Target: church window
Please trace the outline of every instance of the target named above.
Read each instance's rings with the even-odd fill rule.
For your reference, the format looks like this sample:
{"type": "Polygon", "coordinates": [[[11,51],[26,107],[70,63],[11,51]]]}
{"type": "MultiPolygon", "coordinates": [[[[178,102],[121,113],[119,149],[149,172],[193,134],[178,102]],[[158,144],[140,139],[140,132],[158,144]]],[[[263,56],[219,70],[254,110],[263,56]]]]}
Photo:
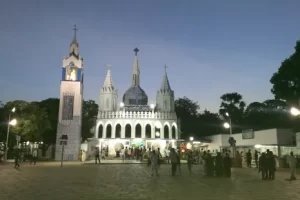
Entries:
{"type": "Polygon", "coordinates": [[[106,108],[109,109],[109,99],[106,99],[106,108]]]}
{"type": "Polygon", "coordinates": [[[74,95],[64,95],[63,98],[63,105],[62,120],[73,120],[73,116],[74,102],[74,95]]]}
{"type": "Polygon", "coordinates": [[[165,100],[164,102],[163,109],[167,109],[167,101],[165,100]]]}

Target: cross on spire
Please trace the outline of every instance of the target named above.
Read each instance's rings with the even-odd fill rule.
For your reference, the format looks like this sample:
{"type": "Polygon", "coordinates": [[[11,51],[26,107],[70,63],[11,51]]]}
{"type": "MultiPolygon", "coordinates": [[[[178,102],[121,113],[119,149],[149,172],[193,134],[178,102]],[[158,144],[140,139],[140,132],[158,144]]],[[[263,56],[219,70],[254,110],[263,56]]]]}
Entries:
{"type": "Polygon", "coordinates": [[[111,70],[112,65],[110,64],[106,64],[106,67],[109,69],[107,70],[111,70]]]}
{"type": "Polygon", "coordinates": [[[165,63],[164,67],[165,69],[165,73],[167,73],[167,69],[168,67],[165,63]]]}
{"type": "Polygon", "coordinates": [[[135,56],[137,56],[137,54],[139,51],[138,47],[137,49],[136,47],[133,51],[135,52],[135,56]]]}
{"type": "Polygon", "coordinates": [[[76,24],[74,24],[74,29],[73,27],[74,33],[75,37],[76,35],[76,33],[78,29],[76,28],[76,24]]]}

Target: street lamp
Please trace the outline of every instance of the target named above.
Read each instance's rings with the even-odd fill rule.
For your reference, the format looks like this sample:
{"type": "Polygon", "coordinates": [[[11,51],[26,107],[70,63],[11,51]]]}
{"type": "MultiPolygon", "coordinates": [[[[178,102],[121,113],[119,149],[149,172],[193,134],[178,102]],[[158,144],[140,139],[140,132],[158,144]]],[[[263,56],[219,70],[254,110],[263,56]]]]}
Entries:
{"type": "Polygon", "coordinates": [[[230,131],[230,135],[232,135],[232,123],[231,118],[228,112],[225,113],[225,114],[229,119],[229,123],[225,122],[227,123],[224,123],[224,126],[227,130],[229,127],[230,131]]]}
{"type": "Polygon", "coordinates": [[[194,137],[190,137],[189,140],[192,142],[194,139],[194,137]]]}
{"type": "Polygon", "coordinates": [[[17,120],[15,119],[11,120],[11,114],[15,112],[16,109],[14,108],[16,107],[12,108],[11,112],[9,113],[9,117],[7,130],[6,141],[5,157],[5,161],[7,161],[8,145],[8,141],[10,129],[10,126],[15,126],[17,124],[17,120]]]}
{"type": "Polygon", "coordinates": [[[298,116],[300,113],[300,112],[297,108],[293,107],[292,107],[290,111],[290,113],[294,116],[298,116]]]}

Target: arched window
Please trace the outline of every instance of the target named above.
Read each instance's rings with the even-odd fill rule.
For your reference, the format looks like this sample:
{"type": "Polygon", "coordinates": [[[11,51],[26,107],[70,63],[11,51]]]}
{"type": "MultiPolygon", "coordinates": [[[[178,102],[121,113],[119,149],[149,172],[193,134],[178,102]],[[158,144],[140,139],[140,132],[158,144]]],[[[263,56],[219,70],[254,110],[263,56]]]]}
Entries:
{"type": "Polygon", "coordinates": [[[116,125],[115,134],[115,138],[120,138],[121,136],[121,125],[119,124],[116,125]]]}
{"type": "Polygon", "coordinates": [[[145,137],[147,138],[151,138],[151,125],[149,124],[147,124],[145,128],[145,137]]]}
{"type": "Polygon", "coordinates": [[[112,136],[112,128],[111,124],[108,124],[106,128],[106,138],[111,138],[112,136]]]}
{"type": "Polygon", "coordinates": [[[165,139],[169,138],[169,128],[166,124],[164,127],[164,137],[165,139]]]}
{"type": "Polygon", "coordinates": [[[141,132],[142,128],[141,130],[141,125],[139,124],[137,124],[135,128],[135,138],[141,138],[141,132]]]}
{"type": "Polygon", "coordinates": [[[176,139],[176,130],[175,126],[172,126],[172,139],[176,139]]]}
{"type": "Polygon", "coordinates": [[[98,138],[102,138],[103,136],[103,125],[100,125],[98,129],[98,138]]]}
{"type": "Polygon", "coordinates": [[[128,123],[125,127],[125,138],[131,138],[131,125],[129,124],[128,123]]]}

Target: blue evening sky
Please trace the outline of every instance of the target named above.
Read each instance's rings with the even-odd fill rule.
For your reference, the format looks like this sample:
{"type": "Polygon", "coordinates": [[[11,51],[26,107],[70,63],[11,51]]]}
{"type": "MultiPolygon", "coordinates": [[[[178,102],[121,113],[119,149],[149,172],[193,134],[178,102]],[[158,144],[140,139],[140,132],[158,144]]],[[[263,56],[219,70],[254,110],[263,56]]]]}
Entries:
{"type": "Polygon", "coordinates": [[[225,93],[232,92],[238,92],[242,94],[246,102],[261,101],[273,97],[270,91],[271,87],[269,80],[282,61],[293,52],[296,40],[300,38],[299,10],[300,0],[254,0],[250,1],[236,0],[128,0],[87,1],[69,0],[60,1],[56,0],[43,1],[37,0],[16,0],[12,1],[2,0],[0,8],[0,100],[7,101],[18,99],[31,100],[40,100],[51,97],[58,97],[61,75],[62,57],[68,55],[68,50],[73,34],[72,30],[73,24],[77,24],[81,55],[84,59],[85,65],[85,77],[84,98],[97,100],[106,74],[106,64],[111,64],[114,83],[118,90],[120,100],[125,90],[131,85],[131,74],[134,55],[133,50],[136,46],[140,49],[139,57],[141,76],[141,85],[148,95],[150,103],[155,103],[156,90],[160,87],[164,70],[164,64],[169,65],[168,74],[171,86],[175,92],[176,98],[186,96],[193,100],[198,101],[202,111],[206,108],[212,111],[217,111],[220,104],[220,96],[225,93]]]}

